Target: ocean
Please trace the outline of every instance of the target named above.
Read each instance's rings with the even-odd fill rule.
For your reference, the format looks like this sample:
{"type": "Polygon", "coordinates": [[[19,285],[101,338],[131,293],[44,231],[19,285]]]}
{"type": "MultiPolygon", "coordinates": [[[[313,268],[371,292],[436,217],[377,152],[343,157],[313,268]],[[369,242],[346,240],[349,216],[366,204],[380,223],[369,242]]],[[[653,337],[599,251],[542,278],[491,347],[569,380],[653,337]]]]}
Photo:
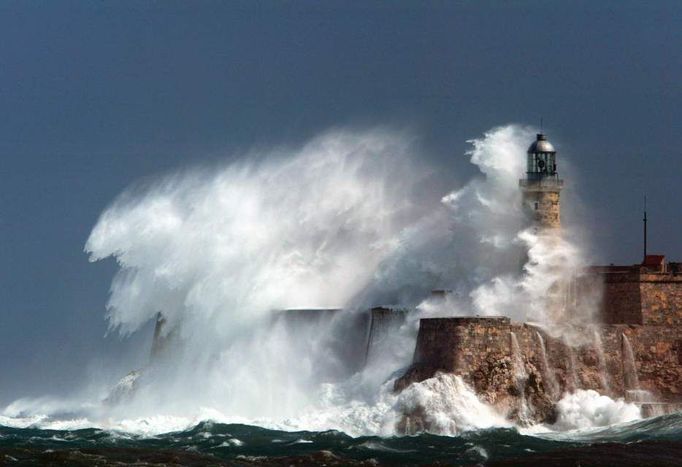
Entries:
{"type": "Polygon", "coordinates": [[[0,426],[0,462],[4,465],[63,465],[76,466],[133,464],[138,465],[468,465],[560,465],[575,466],[606,465],[645,465],[678,466],[682,464],[682,412],[596,429],[561,432],[527,432],[522,428],[497,428],[467,431],[456,436],[439,436],[428,434],[386,437],[368,436],[353,437],[338,431],[279,431],[249,425],[202,422],[187,430],[147,436],[97,429],[57,430],[0,426]]]}

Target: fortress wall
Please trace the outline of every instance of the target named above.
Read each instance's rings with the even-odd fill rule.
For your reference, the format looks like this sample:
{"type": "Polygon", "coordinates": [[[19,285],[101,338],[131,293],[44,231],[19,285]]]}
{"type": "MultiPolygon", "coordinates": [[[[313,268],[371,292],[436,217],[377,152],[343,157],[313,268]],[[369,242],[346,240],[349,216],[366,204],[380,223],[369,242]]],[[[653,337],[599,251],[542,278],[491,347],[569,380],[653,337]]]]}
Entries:
{"type": "Polygon", "coordinates": [[[421,320],[413,366],[394,384],[397,391],[412,383],[432,377],[439,371],[454,373],[462,376],[481,398],[512,418],[516,418],[522,395],[533,410],[533,417],[538,421],[551,419],[554,404],[566,390],[593,389],[613,397],[623,397],[629,394],[626,390],[635,389],[629,378],[622,336],[627,335],[633,350],[641,389],[649,390],[659,401],[682,401],[682,326],[607,325],[569,329],[571,339],[577,345],[569,346],[563,338],[553,337],[531,325],[511,322],[506,318],[441,318],[421,320]],[[520,388],[517,379],[519,360],[527,377],[526,384],[520,388]],[[518,358],[512,351],[511,332],[516,336],[519,347],[518,358]],[[549,369],[545,367],[539,334],[544,341],[549,369]],[[601,339],[603,352],[599,352],[596,344],[595,330],[601,339]]]}
{"type": "Polygon", "coordinates": [[[274,313],[273,325],[282,327],[291,337],[288,344],[298,349],[298,355],[308,355],[320,376],[324,377],[335,378],[342,374],[350,375],[358,371],[365,363],[366,340],[370,321],[369,313],[355,313],[350,310],[338,309],[290,309],[274,313]],[[323,354],[315,349],[324,349],[323,354]]]}
{"type": "Polygon", "coordinates": [[[639,381],[641,389],[649,390],[662,401],[682,401],[682,326],[629,326],[621,325],[607,328],[605,336],[610,348],[615,349],[622,341],[621,334],[627,335],[633,349],[639,381]]]}
{"type": "Polygon", "coordinates": [[[640,286],[643,324],[668,325],[682,325],[682,276],[667,274],[643,274],[640,286]]]}
{"type": "Polygon", "coordinates": [[[604,323],[609,324],[625,323],[632,324],[642,324],[642,313],[640,287],[638,275],[628,274],[609,274],[605,276],[603,294],[602,315],[604,323]]]}
{"type": "Polygon", "coordinates": [[[415,350],[414,361],[423,365],[446,371],[455,372],[463,368],[470,368],[475,364],[476,356],[481,350],[494,351],[509,350],[504,346],[507,341],[503,336],[509,336],[511,321],[507,318],[432,318],[420,320],[420,326],[415,350]]]}
{"type": "Polygon", "coordinates": [[[614,324],[682,325],[682,275],[669,273],[641,273],[637,271],[623,273],[609,273],[603,274],[604,282],[604,291],[602,307],[602,316],[605,323],[614,324]]]}
{"type": "Polygon", "coordinates": [[[391,342],[390,338],[392,334],[399,332],[399,329],[405,322],[407,310],[382,307],[374,307],[369,312],[369,324],[366,342],[365,361],[366,365],[383,354],[392,351],[390,347],[391,342]]]}
{"type": "Polygon", "coordinates": [[[682,363],[679,353],[682,349],[682,327],[638,325],[627,325],[622,324],[587,327],[577,331],[585,340],[575,347],[567,346],[562,338],[547,338],[547,350],[549,362],[557,368],[557,378],[564,390],[571,388],[570,361],[566,362],[566,355],[573,351],[575,363],[577,388],[593,389],[613,397],[625,397],[628,390],[638,389],[629,381],[627,355],[623,335],[627,336],[632,348],[640,389],[648,390],[660,401],[678,401],[682,399],[682,363]],[[599,335],[602,349],[601,362],[595,336],[595,330],[599,335]]]}

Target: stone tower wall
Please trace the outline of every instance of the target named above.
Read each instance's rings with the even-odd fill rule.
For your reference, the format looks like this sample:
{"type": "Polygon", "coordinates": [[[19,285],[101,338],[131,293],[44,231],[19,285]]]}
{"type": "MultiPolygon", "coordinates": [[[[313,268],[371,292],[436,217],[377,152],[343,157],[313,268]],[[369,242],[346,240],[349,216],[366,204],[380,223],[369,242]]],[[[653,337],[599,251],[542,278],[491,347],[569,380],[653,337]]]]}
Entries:
{"type": "Polygon", "coordinates": [[[535,225],[544,228],[560,228],[560,192],[556,189],[535,189],[531,186],[524,190],[523,197],[526,210],[530,218],[535,225]]]}

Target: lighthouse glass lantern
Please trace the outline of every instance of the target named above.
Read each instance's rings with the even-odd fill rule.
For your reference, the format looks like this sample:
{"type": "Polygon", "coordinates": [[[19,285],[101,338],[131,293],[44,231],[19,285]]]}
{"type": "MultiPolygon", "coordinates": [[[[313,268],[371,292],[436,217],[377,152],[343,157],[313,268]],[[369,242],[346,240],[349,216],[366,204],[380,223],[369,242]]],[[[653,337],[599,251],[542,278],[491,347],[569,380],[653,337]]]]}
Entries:
{"type": "Polygon", "coordinates": [[[540,180],[549,177],[555,178],[557,174],[556,157],[556,152],[552,144],[546,138],[544,134],[537,134],[537,140],[529,147],[527,155],[527,175],[529,180],[540,180]]]}

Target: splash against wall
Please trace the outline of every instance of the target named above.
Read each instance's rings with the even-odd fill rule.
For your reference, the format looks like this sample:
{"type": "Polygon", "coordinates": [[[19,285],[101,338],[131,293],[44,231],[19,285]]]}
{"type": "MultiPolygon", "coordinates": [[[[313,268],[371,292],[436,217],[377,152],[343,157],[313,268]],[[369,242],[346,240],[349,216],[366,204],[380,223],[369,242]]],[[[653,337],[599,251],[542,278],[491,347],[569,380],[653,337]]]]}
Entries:
{"type": "MultiPolygon", "coordinates": [[[[583,266],[579,248],[565,240],[550,240],[526,231],[517,187],[532,129],[513,125],[491,129],[483,138],[473,140],[468,156],[482,174],[450,193],[437,193],[428,185],[429,168],[420,164],[419,150],[408,136],[385,130],[362,132],[332,131],[298,148],[282,148],[245,156],[239,162],[210,170],[187,170],[125,192],[102,214],[85,245],[92,261],[114,256],[121,267],[112,284],[107,316],[111,328],[127,335],[162,313],[167,322],[166,331],[175,333],[178,345],[168,351],[168,358],[142,370],[131,396],[102,409],[109,419],[128,420],[132,417],[195,420],[198,414],[213,419],[301,429],[340,429],[350,433],[393,433],[397,411],[411,404],[408,397],[439,397],[427,385],[395,397],[390,390],[397,371],[410,363],[418,318],[431,315],[503,315],[553,326],[567,317],[566,308],[548,306],[554,285],[583,266]],[[327,350],[344,338],[343,321],[353,318],[353,311],[377,304],[392,304],[416,309],[391,339],[384,354],[356,373],[327,350]],[[342,317],[324,326],[292,327],[272,318],[277,309],[343,307],[342,317]],[[427,300],[433,288],[453,288],[445,304],[427,300]],[[528,255],[522,275],[524,250],[528,255]]],[[[428,383],[449,388],[461,405],[445,410],[453,415],[447,433],[470,426],[479,406],[465,402],[473,396],[457,380],[428,383]]]]}

